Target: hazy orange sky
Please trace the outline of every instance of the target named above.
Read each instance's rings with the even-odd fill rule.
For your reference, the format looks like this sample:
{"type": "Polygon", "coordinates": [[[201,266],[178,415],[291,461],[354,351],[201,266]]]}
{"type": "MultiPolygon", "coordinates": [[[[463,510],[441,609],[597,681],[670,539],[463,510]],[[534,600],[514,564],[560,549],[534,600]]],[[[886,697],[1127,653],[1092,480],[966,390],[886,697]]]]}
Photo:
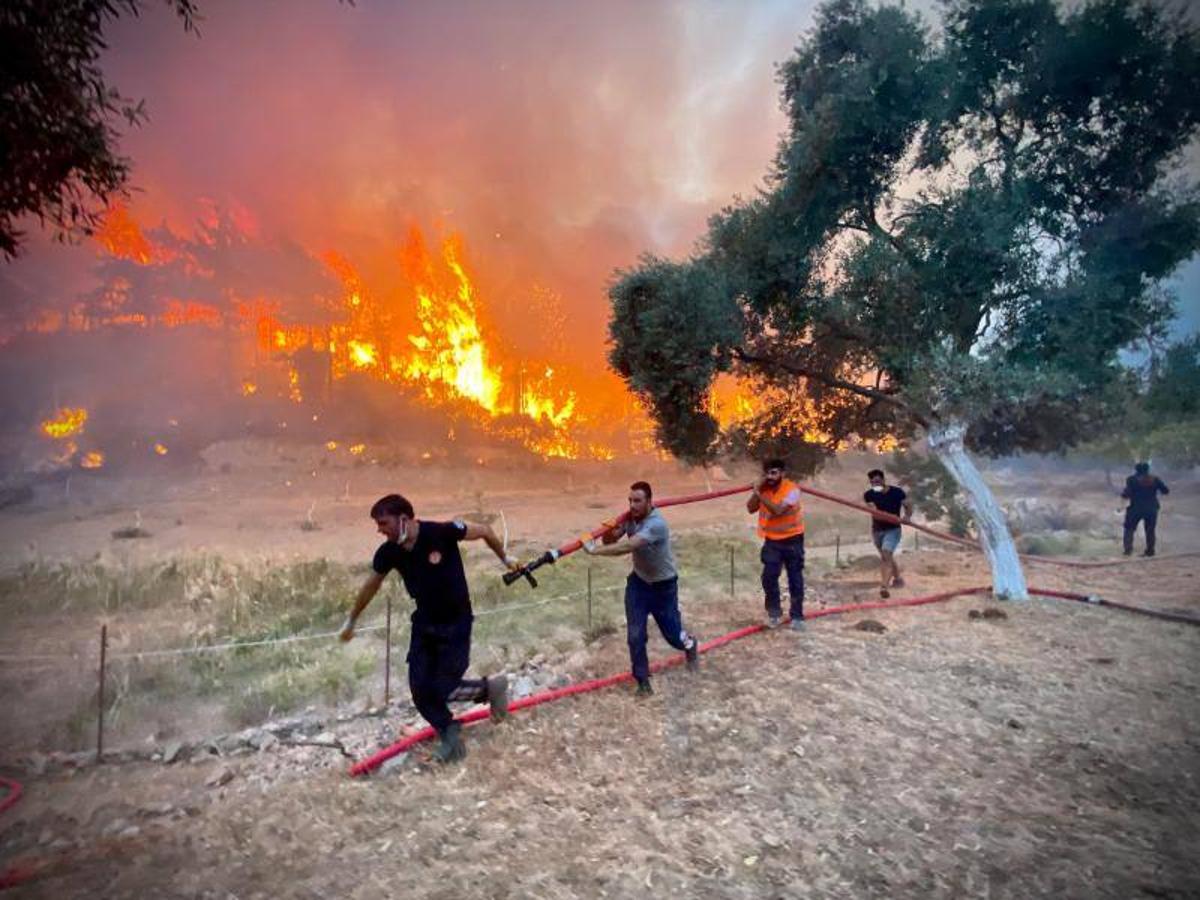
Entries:
{"type": "MultiPolygon", "coordinates": [[[[125,135],[121,146],[135,160],[133,213],[142,222],[187,230],[210,202],[244,212],[267,242],[295,242],[312,254],[333,249],[350,259],[380,291],[396,276],[395,251],[411,223],[433,233],[455,230],[463,235],[491,317],[508,342],[534,353],[539,349],[524,314],[535,298],[554,298],[574,354],[601,362],[609,310],[604,290],[614,268],[632,264],[643,251],[679,256],[690,248],[712,212],[761,183],[783,125],[773,71],[812,22],[814,2],[552,2],[548,0],[467,0],[431,3],[317,0],[201,1],[200,35],[187,34],[163,3],[150,3],[141,19],[125,18],[110,29],[105,69],[123,94],[145,98],[151,121],[125,135]]],[[[57,247],[37,235],[24,258],[0,270],[0,293],[64,303],[88,281],[94,247],[57,247]]],[[[1193,263],[1185,282],[1185,308],[1198,281],[1193,263]]]]}
{"type": "MultiPolygon", "coordinates": [[[[761,182],[782,126],[773,71],[811,22],[812,3],[506,2],[388,3],[363,0],[352,6],[329,0],[240,3],[204,0],[199,37],[187,34],[161,3],[112,27],[105,69],[123,94],[145,98],[151,121],[126,135],[121,146],[135,160],[133,213],[140,222],[186,228],[203,213],[202,199],[245,210],[268,239],[291,239],[313,252],[334,248],[382,283],[408,226],[462,233],[491,313],[507,338],[522,343],[522,314],[534,292],[561,296],[567,332],[586,356],[601,360],[608,308],[604,289],[614,267],[632,264],[641,252],[677,254],[687,251],[714,210],[761,182]]],[[[77,265],[92,249],[46,248],[41,239],[8,275],[24,285],[43,283],[46,268],[77,265]]]]}

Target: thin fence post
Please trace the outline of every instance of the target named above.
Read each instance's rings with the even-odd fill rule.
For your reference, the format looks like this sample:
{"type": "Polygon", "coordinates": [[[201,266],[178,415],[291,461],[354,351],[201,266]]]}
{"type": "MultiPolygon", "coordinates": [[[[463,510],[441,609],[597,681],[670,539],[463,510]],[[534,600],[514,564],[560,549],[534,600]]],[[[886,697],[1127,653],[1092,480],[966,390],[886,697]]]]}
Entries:
{"type": "Polygon", "coordinates": [[[729,581],[729,590],[731,599],[736,599],[735,586],[735,547],[731,545],[729,549],[729,562],[730,566],[729,581]]]}
{"type": "Polygon", "coordinates": [[[385,636],[385,662],[384,685],[384,708],[388,706],[390,702],[391,645],[392,637],[392,596],[393,592],[389,590],[387,596],[385,636]]]}
{"type": "Polygon", "coordinates": [[[97,763],[102,759],[103,749],[104,709],[105,693],[106,658],[107,644],[107,623],[101,627],[98,699],[97,737],[97,763]]]}
{"type": "Polygon", "coordinates": [[[835,567],[840,565],[840,533],[835,534],[835,567]]]}
{"type": "Polygon", "coordinates": [[[920,535],[919,531],[914,530],[914,541],[915,545],[914,552],[919,552],[920,535]]]}
{"type": "Polygon", "coordinates": [[[593,626],[593,595],[592,568],[589,564],[587,568],[587,624],[588,632],[591,633],[593,626]]]}

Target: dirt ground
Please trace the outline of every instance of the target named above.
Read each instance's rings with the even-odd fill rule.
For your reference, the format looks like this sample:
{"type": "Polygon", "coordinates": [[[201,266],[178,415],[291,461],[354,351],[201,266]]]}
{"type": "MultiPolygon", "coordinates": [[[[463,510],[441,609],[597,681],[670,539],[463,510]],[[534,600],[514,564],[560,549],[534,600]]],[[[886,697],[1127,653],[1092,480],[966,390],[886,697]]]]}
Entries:
{"type": "MultiPolygon", "coordinates": [[[[673,669],[656,677],[656,695],[638,702],[625,685],[520,712],[503,725],[469,728],[467,761],[450,769],[433,766],[424,745],[371,778],[349,779],[348,764],[394,739],[401,726],[384,718],[354,719],[336,729],[342,748],[274,745],[251,755],[201,757],[185,763],[51,767],[39,776],[11,761],[0,772],[21,779],[27,794],[0,818],[0,865],[27,876],[7,897],[619,897],[676,895],[702,897],[1200,897],[1200,859],[1194,851],[1200,811],[1200,629],[1050,598],[1007,604],[964,597],[937,605],[815,618],[804,633],[759,633],[706,654],[699,674],[673,669]],[[999,609],[1004,617],[970,618],[970,610],[999,609]],[[882,634],[854,627],[866,618],[882,624],[882,634]]],[[[201,547],[218,553],[362,555],[375,545],[364,511],[374,495],[396,487],[396,474],[360,468],[321,474],[320,532],[296,529],[311,501],[253,485],[263,470],[219,472],[178,480],[167,503],[163,485],[109,486],[72,487],[72,502],[0,515],[5,561],[15,564],[32,553],[170,554],[201,547]],[[137,510],[154,539],[114,549],[109,534],[137,510]],[[355,480],[344,504],[333,496],[347,474],[355,480]]],[[[611,508],[627,472],[558,470],[551,485],[513,487],[512,473],[430,471],[421,481],[433,519],[475,506],[505,509],[509,528],[537,547],[557,542],[611,508]]],[[[1193,556],[1091,571],[1030,569],[1030,583],[1200,614],[1200,561],[1193,556]]],[[[988,582],[978,557],[925,545],[902,558],[912,596],[988,582]]],[[[873,596],[873,566],[868,558],[810,581],[809,611],[873,596]]],[[[587,655],[546,661],[571,679],[623,671],[629,663],[622,633],[591,643],[587,655]]],[[[729,605],[694,602],[690,625],[707,638],[758,620],[757,600],[748,595],[729,605]]],[[[1184,485],[1162,526],[1164,550],[1196,550],[1196,491],[1184,485]]],[[[676,532],[746,529],[744,518],[714,504],[679,509],[669,517],[676,532]]],[[[1093,517],[1113,517],[1111,495],[1057,479],[1038,483],[1041,496],[1060,493],[1093,517]]],[[[704,490],[703,476],[665,467],[653,474],[666,494],[704,490]]],[[[1030,476],[993,475],[1001,496],[1028,496],[1030,476]]],[[[827,475],[823,486],[852,489],[856,471],[827,475]]],[[[667,654],[655,635],[652,659],[667,654]]]]}

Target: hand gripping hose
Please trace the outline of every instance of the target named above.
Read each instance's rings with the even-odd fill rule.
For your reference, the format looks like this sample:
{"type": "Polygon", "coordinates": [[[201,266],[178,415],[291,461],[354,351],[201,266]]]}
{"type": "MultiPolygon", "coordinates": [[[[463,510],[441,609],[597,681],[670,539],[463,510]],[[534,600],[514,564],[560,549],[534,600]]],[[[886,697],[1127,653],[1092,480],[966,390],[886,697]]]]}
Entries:
{"type": "MultiPolygon", "coordinates": [[[[517,569],[507,572],[502,576],[504,584],[510,585],[522,577],[526,578],[534,588],[538,583],[532,577],[531,572],[547,564],[554,564],[557,560],[582,548],[584,541],[580,538],[576,538],[556,548],[549,550],[517,569]]],[[[712,492],[664,499],[655,501],[654,506],[660,508],[703,501],[746,492],[750,488],[749,484],[712,492]]],[[[629,513],[625,511],[608,522],[597,527],[589,532],[591,538],[599,538],[614,527],[628,521],[629,513]]]]}

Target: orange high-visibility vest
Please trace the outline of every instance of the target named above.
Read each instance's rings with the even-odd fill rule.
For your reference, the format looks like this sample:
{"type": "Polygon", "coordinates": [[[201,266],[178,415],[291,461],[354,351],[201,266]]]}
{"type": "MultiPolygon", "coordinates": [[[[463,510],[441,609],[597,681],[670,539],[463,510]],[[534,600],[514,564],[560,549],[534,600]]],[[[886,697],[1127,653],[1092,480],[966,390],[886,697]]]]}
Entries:
{"type": "MultiPolygon", "coordinates": [[[[780,515],[772,515],[765,505],[760,502],[757,533],[762,539],[781,540],[803,534],[804,530],[803,512],[799,502],[793,510],[780,515]]],[[[793,490],[797,489],[797,485],[786,478],[781,480],[779,485],[773,490],[765,486],[759,495],[767,498],[777,505],[793,490]]]]}

